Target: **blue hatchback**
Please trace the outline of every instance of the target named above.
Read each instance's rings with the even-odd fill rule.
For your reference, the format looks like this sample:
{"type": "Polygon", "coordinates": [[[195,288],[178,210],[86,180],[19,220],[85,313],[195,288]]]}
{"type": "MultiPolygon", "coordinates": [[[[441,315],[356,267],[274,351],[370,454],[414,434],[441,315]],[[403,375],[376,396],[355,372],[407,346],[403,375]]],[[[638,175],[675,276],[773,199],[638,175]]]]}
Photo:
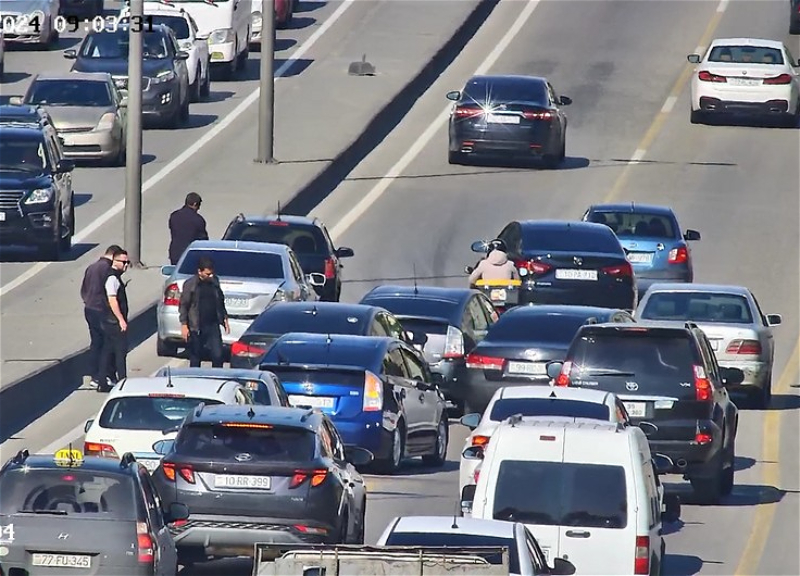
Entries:
{"type": "Polygon", "coordinates": [[[318,408],[330,417],[346,444],[364,448],[374,453],[376,466],[384,472],[395,472],[405,457],[421,456],[426,464],[440,466],[445,463],[449,433],[445,399],[427,364],[411,346],[397,339],[386,337],[289,333],[276,340],[262,360],[261,369],[275,373],[280,379],[292,405],[318,408]]]}
{"type": "Polygon", "coordinates": [[[676,215],[670,207],[631,203],[627,204],[606,204],[590,206],[582,218],[583,221],[605,224],[615,232],[634,269],[641,298],[653,282],[693,282],[693,271],[691,252],[688,242],[701,240],[699,231],[688,229],[682,234],[676,215]]]}

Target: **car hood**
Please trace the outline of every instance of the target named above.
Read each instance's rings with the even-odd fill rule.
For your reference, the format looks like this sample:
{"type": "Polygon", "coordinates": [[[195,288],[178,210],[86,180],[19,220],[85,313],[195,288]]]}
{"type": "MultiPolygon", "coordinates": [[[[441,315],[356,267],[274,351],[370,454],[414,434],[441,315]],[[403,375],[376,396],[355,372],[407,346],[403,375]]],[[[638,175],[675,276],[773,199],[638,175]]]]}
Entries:
{"type": "Polygon", "coordinates": [[[702,69],[716,75],[727,76],[747,77],[756,79],[765,78],[771,78],[786,73],[791,73],[790,67],[784,65],[749,63],[717,62],[709,62],[704,65],[702,69]]]}
{"type": "MultiPolygon", "coordinates": [[[[115,76],[128,76],[128,59],[96,58],[78,58],[72,68],[72,71],[81,72],[105,72],[115,76]]],[[[151,77],[162,71],[172,69],[171,59],[144,59],[142,63],[142,70],[143,76],[151,77]]]]}
{"type": "Polygon", "coordinates": [[[0,170],[0,189],[5,190],[23,189],[28,190],[44,187],[51,185],[52,181],[49,175],[43,174],[35,174],[4,170],[0,170]]]}
{"type": "Polygon", "coordinates": [[[50,115],[57,130],[63,130],[84,128],[89,129],[96,127],[100,119],[104,114],[116,112],[113,106],[104,107],[100,106],[45,106],[45,108],[50,115]]]}
{"type": "Polygon", "coordinates": [[[29,14],[37,10],[39,10],[45,13],[49,13],[50,4],[49,0],[0,0],[0,14],[8,15],[29,14]]]}

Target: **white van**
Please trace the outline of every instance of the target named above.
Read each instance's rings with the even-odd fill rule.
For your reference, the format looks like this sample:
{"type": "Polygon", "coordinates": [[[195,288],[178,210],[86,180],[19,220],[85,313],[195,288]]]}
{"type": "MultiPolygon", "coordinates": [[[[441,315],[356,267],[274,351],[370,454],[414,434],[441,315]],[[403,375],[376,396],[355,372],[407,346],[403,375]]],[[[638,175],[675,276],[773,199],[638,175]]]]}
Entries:
{"type": "Polygon", "coordinates": [[[252,25],[252,0],[171,0],[170,4],[185,9],[195,21],[199,29],[199,36],[208,36],[211,65],[223,68],[223,76],[228,79],[245,67],[249,54],[249,47],[252,25]]]}
{"type": "MultiPolygon", "coordinates": [[[[525,524],[538,541],[549,563],[556,557],[564,558],[575,566],[577,574],[607,575],[611,576],[659,574],[665,547],[661,534],[662,522],[661,507],[654,466],[647,439],[641,429],[602,422],[534,419],[512,419],[496,429],[486,451],[474,497],[471,517],[521,522],[525,524]]],[[[667,463],[657,463],[659,470],[666,469],[667,463]]]]}

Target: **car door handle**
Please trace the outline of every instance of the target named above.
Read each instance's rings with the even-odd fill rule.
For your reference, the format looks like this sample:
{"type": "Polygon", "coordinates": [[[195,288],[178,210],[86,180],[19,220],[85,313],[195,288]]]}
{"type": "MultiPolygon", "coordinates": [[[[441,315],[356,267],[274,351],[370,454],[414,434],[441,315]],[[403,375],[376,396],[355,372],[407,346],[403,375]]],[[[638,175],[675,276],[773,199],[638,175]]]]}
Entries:
{"type": "Polygon", "coordinates": [[[565,534],[567,537],[576,538],[586,538],[590,537],[591,533],[589,531],[581,530],[567,530],[565,534]]]}

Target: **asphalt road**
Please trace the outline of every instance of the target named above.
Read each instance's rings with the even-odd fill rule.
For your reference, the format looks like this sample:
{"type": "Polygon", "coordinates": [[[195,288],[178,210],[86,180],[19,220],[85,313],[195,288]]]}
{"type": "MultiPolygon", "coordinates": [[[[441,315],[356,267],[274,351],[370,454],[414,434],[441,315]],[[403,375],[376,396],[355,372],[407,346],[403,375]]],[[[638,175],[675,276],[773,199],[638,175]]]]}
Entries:
{"type": "MultiPolygon", "coordinates": [[[[329,224],[338,243],[355,248],[356,256],[347,266],[346,300],[356,300],[372,286],[393,279],[409,284],[413,265],[421,282],[462,286],[464,265],[476,260],[468,247],[472,240],[494,236],[511,218],[579,218],[590,203],[614,200],[665,203],[675,208],[684,228],[700,229],[704,239],[693,247],[697,281],[744,284],[754,291],[766,313],[783,313],[783,325],[777,328],[773,407],[766,411],[742,410],[737,445],[737,471],[735,492],[717,507],[694,505],[679,478],[668,478],[668,487],[685,495],[682,521],[667,527],[666,574],[798,574],[798,458],[800,433],[798,383],[800,214],[797,130],[736,126],[692,126],[689,121],[686,55],[718,36],[751,36],[784,39],[794,53],[800,53],[797,38],[788,37],[785,2],[576,2],[502,2],[475,37],[394,130],[314,212],[329,224]],[[495,166],[463,167],[446,164],[445,91],[458,88],[475,71],[548,75],[558,91],[573,98],[565,166],[557,172],[495,166]]],[[[446,469],[432,472],[417,466],[393,478],[369,477],[370,498],[366,541],[373,542],[394,514],[453,513],[457,496],[457,456],[466,431],[454,424],[446,469]]],[[[23,446],[54,449],[79,438],[82,421],[93,415],[102,399],[96,392],[78,390],[47,415],[0,446],[4,458],[23,446]]],[[[158,367],[151,339],[131,353],[130,364],[143,376],[158,367]]],[[[228,561],[194,569],[196,574],[248,573],[248,562],[228,561]]]]}

